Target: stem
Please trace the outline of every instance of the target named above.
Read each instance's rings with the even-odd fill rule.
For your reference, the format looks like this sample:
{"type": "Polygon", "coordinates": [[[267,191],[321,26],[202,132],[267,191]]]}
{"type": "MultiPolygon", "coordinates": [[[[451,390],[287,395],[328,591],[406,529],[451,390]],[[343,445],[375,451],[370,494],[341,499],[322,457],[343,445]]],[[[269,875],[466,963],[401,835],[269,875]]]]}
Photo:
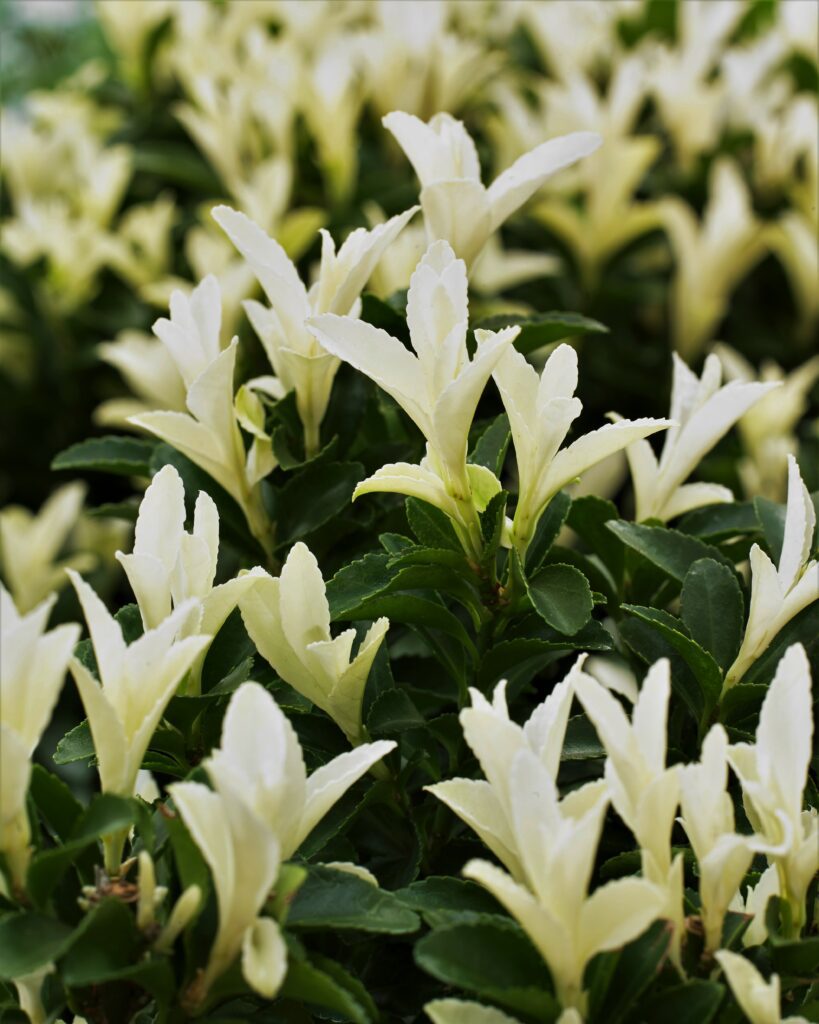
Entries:
{"type": "Polygon", "coordinates": [[[456,478],[446,473],[446,488],[449,495],[457,507],[458,520],[452,520],[465,551],[476,563],[480,563],[484,545],[479,516],[472,499],[472,493],[466,468],[465,461],[462,470],[456,478]]]}
{"type": "Polygon", "coordinates": [[[125,842],[130,830],[126,828],[103,836],[104,858],[104,868],[110,879],[119,876],[122,863],[125,842]]]}
{"type": "Polygon", "coordinates": [[[309,459],[316,455],[320,447],[320,424],[311,417],[309,420],[303,422],[305,457],[309,459]]]}

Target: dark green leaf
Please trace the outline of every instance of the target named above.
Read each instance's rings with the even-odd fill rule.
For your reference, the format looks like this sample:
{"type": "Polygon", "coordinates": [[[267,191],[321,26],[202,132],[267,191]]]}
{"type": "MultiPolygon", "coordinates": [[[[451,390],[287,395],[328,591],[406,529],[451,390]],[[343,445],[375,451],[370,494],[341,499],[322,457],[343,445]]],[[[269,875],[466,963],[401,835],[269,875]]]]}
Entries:
{"type": "Polygon", "coordinates": [[[439,509],[419,499],[409,497],[405,503],[406,515],[411,529],[422,545],[437,548],[447,548],[461,552],[462,547],[448,517],[439,509]]]}
{"type": "Polygon", "coordinates": [[[57,776],[38,764],[33,764],[30,787],[32,797],[48,828],[57,839],[65,841],[83,810],[82,805],[77,801],[66,784],[57,776]]]}
{"type": "Polygon", "coordinates": [[[521,325],[521,331],[514,343],[517,350],[526,354],[545,346],[568,338],[586,334],[597,334],[608,333],[609,328],[597,321],[573,312],[552,311],[528,316],[500,314],[482,320],[476,326],[481,329],[498,330],[508,326],[521,325]]]}
{"type": "Polygon", "coordinates": [[[378,538],[379,542],[386,552],[393,556],[397,556],[404,552],[415,550],[426,550],[420,548],[408,537],[398,533],[390,532],[380,533],[378,538]]]}
{"type": "Polygon", "coordinates": [[[312,958],[312,963],[328,976],[341,988],[345,990],[364,1011],[370,1021],[375,1021],[379,1019],[378,1009],[364,985],[337,962],[327,957],[313,953],[312,958]]]}
{"type": "Polygon", "coordinates": [[[139,945],[139,939],[134,916],[125,904],[114,898],[108,898],[92,909],[84,923],[83,934],[73,943],[62,965],[62,974],[65,984],[70,987],[79,987],[109,980],[119,972],[134,966],[139,945]]]}
{"type": "Polygon", "coordinates": [[[285,485],[275,494],[275,517],[277,525],[277,545],[283,548],[308,535],[326,523],[350,504],[355,487],[366,475],[363,466],[357,462],[309,464],[305,469],[290,476],[285,485]]]}
{"type": "Polygon", "coordinates": [[[385,783],[373,783],[372,776],[368,776],[360,780],[343,795],[323,817],[304,840],[298,850],[298,854],[308,860],[320,855],[327,845],[346,829],[350,824],[366,807],[370,800],[376,799],[383,790],[385,783]]]}
{"type": "Polygon", "coordinates": [[[353,620],[367,620],[387,616],[391,621],[435,629],[453,637],[468,651],[474,655],[474,645],[464,627],[454,614],[439,602],[410,594],[386,594],[376,596],[362,602],[354,608],[345,610],[345,614],[335,617],[353,620]]]}
{"type": "Polygon", "coordinates": [[[533,1015],[539,1020],[552,1020],[559,1010],[551,991],[551,980],[543,961],[523,931],[513,922],[499,918],[458,923],[433,931],[415,945],[415,958],[418,965],[441,981],[492,1000],[511,1010],[533,1015]]]}
{"type": "Polygon", "coordinates": [[[819,936],[806,936],[794,941],[774,943],[771,948],[771,959],[774,970],[781,975],[793,976],[816,979],[819,975],[819,936]]]}
{"type": "Polygon", "coordinates": [[[535,571],[541,564],[555,541],[569,513],[573,501],[566,493],[561,491],[553,497],[539,518],[532,540],[527,549],[525,559],[526,571],[530,573],[535,571]]]}
{"type": "Polygon", "coordinates": [[[484,546],[484,552],[481,559],[483,564],[493,563],[500,545],[505,519],[505,512],[509,493],[503,490],[493,496],[484,511],[479,514],[481,530],[484,546]]]}
{"type": "Polygon", "coordinates": [[[287,921],[289,928],[349,929],[359,931],[393,934],[402,934],[417,931],[421,923],[416,913],[404,905],[394,894],[380,889],[351,873],[318,866],[311,866],[307,878],[301,886],[289,910],[287,921]]]}
{"type": "Polygon", "coordinates": [[[700,687],[705,709],[713,708],[719,700],[722,687],[722,672],[713,657],[685,633],[685,628],[682,622],[663,610],[633,605],[622,605],[624,611],[639,618],[658,631],[661,635],[683,659],[693,673],[700,687]]]}
{"type": "Polygon", "coordinates": [[[592,983],[590,994],[590,1016],[592,1020],[605,1020],[607,1024],[618,1024],[637,1003],[641,995],[659,973],[668,955],[672,938],[672,926],[664,921],[657,921],[638,938],[619,950],[602,954],[591,966],[590,974],[601,980],[599,986],[592,983]],[[607,961],[605,968],[600,971],[601,961],[607,961]]]}
{"type": "Polygon", "coordinates": [[[739,649],[744,627],[744,601],[735,573],[726,566],[708,557],[692,563],[684,579],[681,596],[681,617],[693,640],[704,650],[711,654],[719,666],[725,670],[731,665],[739,649]]]}
{"type": "Polygon", "coordinates": [[[415,706],[405,690],[396,687],[385,691],[376,698],[371,706],[366,723],[368,731],[373,738],[398,735],[408,729],[424,727],[426,723],[423,717],[415,706]]]}
{"type": "Polygon", "coordinates": [[[143,140],[133,150],[134,169],[145,174],[155,175],[164,181],[183,186],[186,190],[192,189],[207,197],[223,194],[223,188],[212,168],[191,145],[164,139],[154,142],[143,140]]]}
{"type": "Polygon", "coordinates": [[[108,793],[103,793],[95,796],[88,808],[76,822],[71,835],[71,839],[95,839],[131,827],[135,822],[138,815],[135,800],[108,793]]]}
{"type": "Polygon", "coordinates": [[[573,500],[568,516],[568,524],[588,547],[592,553],[598,556],[608,569],[618,587],[621,583],[624,569],[624,552],[622,546],[606,527],[607,522],[619,520],[618,510],[612,502],[592,495],[586,495],[573,500]]]}
{"type": "Polygon", "coordinates": [[[138,604],[132,603],[123,606],[116,611],[114,617],[121,629],[125,642],[129,645],[143,635],[144,628],[138,604]]]}
{"type": "Polygon", "coordinates": [[[182,888],[185,889],[192,885],[198,885],[203,895],[202,900],[203,905],[210,888],[210,874],[201,852],[183,823],[181,817],[166,815],[165,826],[169,836],[177,871],[182,888]]]}
{"type": "Polygon", "coordinates": [[[569,719],[564,740],[561,756],[561,761],[581,761],[604,758],[606,753],[590,720],[584,715],[578,715],[569,719]]]}
{"type": "Polygon", "coordinates": [[[548,625],[565,635],[574,635],[589,621],[593,608],[593,602],[588,580],[577,568],[563,564],[549,564],[527,582],[527,592],[536,611],[548,625]]]}
{"type": "Polygon", "coordinates": [[[396,338],[403,341],[409,340],[409,335],[406,320],[390,303],[379,298],[371,293],[365,293],[362,297],[362,307],[359,319],[385,331],[396,338]]]}
{"type": "MultiPolygon", "coordinates": [[[[620,636],[630,649],[647,665],[651,665],[660,658],[668,658],[671,665],[671,679],[673,692],[682,700],[695,720],[700,724],[703,720],[705,702],[701,686],[687,663],[665,636],[653,624],[638,618],[627,618],[620,622],[619,627],[620,636]]],[[[678,621],[669,615],[669,626],[678,621]]]]}
{"type": "Polygon", "coordinates": [[[503,412],[483,432],[474,447],[468,458],[468,462],[485,467],[491,471],[496,477],[500,478],[506,454],[511,438],[511,434],[508,417],[503,412]]]}
{"type": "Polygon", "coordinates": [[[68,925],[39,913],[27,911],[9,915],[0,920],[0,979],[9,980],[23,976],[59,958],[69,946],[72,938],[72,930],[68,925]]]}
{"type": "Polygon", "coordinates": [[[288,972],[279,994],[282,998],[301,1001],[330,1010],[339,1015],[336,1019],[350,1021],[354,1024],[371,1024],[371,1018],[364,1008],[338,980],[304,960],[295,960],[290,956],[288,964],[288,972]]]}
{"type": "Polygon", "coordinates": [[[92,438],[73,445],[58,454],[51,463],[51,469],[58,470],[87,471],[91,470],[129,476],[149,476],[151,459],[157,442],[149,440],[125,436],[111,435],[99,438],[92,438]]]}
{"type": "Polygon", "coordinates": [[[688,570],[693,562],[703,558],[711,558],[732,567],[730,562],[716,549],[688,534],[658,526],[647,526],[618,520],[606,523],[606,528],[611,531],[625,544],[642,555],[669,576],[682,583],[688,570]]]}
{"type": "Polygon", "coordinates": [[[404,548],[397,554],[392,557],[389,563],[390,569],[399,569],[410,565],[425,564],[441,565],[460,573],[471,581],[474,577],[474,571],[462,551],[455,551],[451,549],[431,548],[414,545],[408,548],[404,548]]]}
{"type": "Polygon", "coordinates": [[[754,506],[759,525],[763,533],[773,561],[778,564],[783,544],[786,513],[786,506],[773,502],[766,498],[759,496],[754,499],[754,506]]]}
{"type": "Polygon", "coordinates": [[[388,568],[392,556],[387,553],[376,552],[368,554],[362,558],[352,562],[340,569],[326,584],[326,594],[333,620],[343,619],[350,612],[363,602],[379,593],[388,585],[394,574],[388,568]]]}
{"type": "Polygon", "coordinates": [[[465,879],[441,876],[430,876],[398,891],[395,895],[414,911],[421,914],[428,925],[435,928],[452,924],[460,920],[471,920],[477,915],[497,914],[501,911],[498,903],[485,889],[473,882],[465,879]]]}
{"type": "Polygon", "coordinates": [[[528,661],[537,666],[547,663],[555,657],[556,652],[571,650],[607,651],[613,648],[612,636],[597,622],[593,620],[573,637],[562,636],[555,631],[548,639],[537,637],[523,637],[497,643],[485,654],[480,667],[479,682],[482,687],[491,686],[513,669],[528,661]]]}
{"type": "Polygon", "coordinates": [[[738,725],[750,719],[755,719],[758,714],[769,687],[765,685],[744,682],[734,686],[723,695],[720,702],[720,720],[726,723],[738,725]]]}
{"type": "Polygon", "coordinates": [[[725,988],[714,982],[694,979],[685,983],[668,988],[641,1001],[639,1008],[628,1019],[629,1024],[708,1024],[714,1017],[725,994],[725,988]]]}
{"type": "Polygon", "coordinates": [[[743,503],[720,503],[696,509],[683,516],[677,523],[677,529],[684,533],[694,535],[707,540],[717,541],[740,535],[758,533],[760,526],[753,504],[749,502],[743,503]]]}

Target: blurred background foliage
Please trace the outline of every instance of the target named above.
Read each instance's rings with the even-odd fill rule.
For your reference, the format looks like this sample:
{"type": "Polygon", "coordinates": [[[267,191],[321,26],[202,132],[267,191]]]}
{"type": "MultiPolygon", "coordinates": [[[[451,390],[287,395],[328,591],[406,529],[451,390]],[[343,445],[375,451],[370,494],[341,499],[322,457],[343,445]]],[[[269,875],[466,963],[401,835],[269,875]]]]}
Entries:
{"type": "MultiPolygon", "coordinates": [[[[625,416],[663,414],[668,406],[671,352],[675,344],[695,370],[716,338],[743,355],[752,374],[769,361],[789,373],[817,354],[816,315],[816,5],[810,0],[612,0],[603,4],[567,2],[377,3],[331,0],[301,4],[278,0],[13,0],[2,6],[3,188],[0,204],[0,503],[37,508],[60,481],[48,469],[54,456],[75,441],[122,426],[115,403],[133,397],[100,345],[136,330],[144,340],[176,285],[188,289],[209,270],[230,283],[225,329],[242,335],[243,375],[267,371],[264,356],[237,305],[257,287],[242,276],[207,211],[220,199],[249,212],[284,243],[307,277],[320,252],[316,229],[323,223],[338,240],[369,217],[394,214],[415,201],[418,190],[412,170],[379,124],[385,102],[427,117],[444,107],[463,119],[478,143],[485,180],[548,135],[583,127],[601,131],[608,143],[596,180],[560,175],[502,233],[505,248],[548,260],[527,273],[499,275],[472,300],[473,315],[573,310],[603,322],[610,332],[581,339],[582,430],[614,408],[625,416]],[[683,219],[701,217],[715,195],[715,168],[727,159],[734,174],[704,245],[686,249],[683,219]],[[697,292],[711,274],[718,302],[705,332],[681,326],[710,301],[697,292]],[[747,200],[753,223],[733,239],[731,218],[747,200]],[[800,220],[788,254],[778,232],[785,216],[800,220]],[[628,159],[617,156],[635,141],[651,151],[628,159]]],[[[806,484],[819,487],[816,382],[802,388],[798,438],[806,484]]],[[[741,435],[733,434],[701,469],[701,476],[727,483],[740,495],[741,435]]],[[[134,490],[126,477],[89,476],[89,506],[118,502],[134,490]]]]}

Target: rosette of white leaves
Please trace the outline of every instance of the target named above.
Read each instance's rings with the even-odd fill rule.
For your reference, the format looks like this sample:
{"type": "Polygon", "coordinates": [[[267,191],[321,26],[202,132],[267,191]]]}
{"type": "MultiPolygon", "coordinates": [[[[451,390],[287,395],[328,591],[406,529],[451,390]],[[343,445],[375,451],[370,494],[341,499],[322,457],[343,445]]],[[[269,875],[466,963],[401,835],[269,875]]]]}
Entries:
{"type": "Polygon", "coordinates": [[[241,685],[232,698],[223,722],[221,742],[204,764],[216,790],[235,791],[276,836],[282,859],[291,857],[318,822],[355,782],[397,745],[392,740],[367,743],[335,757],[307,776],[301,746],[290,722],[271,695],[258,684],[249,682],[241,685]]]}
{"type": "Polygon", "coordinates": [[[588,887],[608,798],[605,782],[589,783],[560,800],[555,782],[573,692],[583,677],[582,658],[522,728],[509,720],[503,683],[497,686],[492,704],[476,691],[472,691],[473,707],[460,712],[465,737],[481,763],[487,781],[455,779],[428,788],[471,826],[511,872],[511,876],[485,861],[470,861],[463,873],[487,887],[524,928],[549,965],[559,998],[565,1006],[582,1010],[585,1004],[582,982],[585,966],[595,953],[618,946],[637,936],[665,908],[665,891],[645,880],[626,879],[605,885],[589,897],[588,887]]]}
{"type": "Polygon", "coordinates": [[[200,1004],[215,980],[228,969],[241,953],[242,971],[247,982],[259,994],[269,999],[276,995],[287,971],[287,950],[277,922],[260,912],[277,878],[281,861],[279,845],[275,836],[244,801],[241,792],[231,790],[225,782],[215,793],[200,783],[184,782],[171,785],[169,790],[186,826],[193,837],[211,871],[219,909],[219,924],[206,967],[193,985],[192,1002],[200,1004]]]}
{"type": "Polygon", "coordinates": [[[813,549],[816,514],[812,499],[803,482],[795,458],[788,455],[788,495],[782,548],[777,567],[757,544],[750,551],[751,579],[751,593],[748,617],[740,650],[725,677],[723,693],[739,682],[753,663],[768,647],[774,638],[793,617],[819,598],[819,561],[810,557],[813,549]]]}
{"type": "Polygon", "coordinates": [[[560,451],[560,447],[582,408],[582,403],[574,395],[578,382],[578,356],[571,346],[564,344],[554,349],[539,375],[521,354],[510,347],[504,352],[493,372],[510,422],[518,471],[518,499],[511,533],[513,543],[523,557],[534,533],[539,518],[554,495],[588,469],[619,450],[669,425],[669,421],[647,418],[632,421],[624,420],[608,424],[579,438],[560,451]]]}
{"type": "MultiPolygon", "coordinates": [[[[192,598],[199,604],[200,614],[188,618],[186,635],[215,636],[240,599],[265,573],[259,566],[223,584],[214,586],[219,546],[219,517],[216,505],[206,492],[200,491],[196,500],[191,533],[185,531],[184,485],[176,469],[168,464],[155,475],[140,504],[136,525],[133,554],[116,553],[135,594],[145,630],[157,628],[170,614],[172,610],[192,598]]],[[[198,693],[202,666],[207,648],[203,648],[189,674],[189,692],[198,693]]]]}
{"type": "Polygon", "coordinates": [[[520,158],[486,187],[481,183],[481,169],[475,144],[462,122],[445,113],[436,113],[427,124],[411,114],[395,110],[382,119],[383,124],[394,136],[413,166],[422,186],[421,201],[429,241],[446,240],[471,269],[489,238],[511,215],[528,201],[550,176],[590,154],[600,145],[600,137],[592,132],[578,132],[548,140],[520,158]]]}
{"type": "MultiPolygon", "coordinates": [[[[475,831],[517,881],[530,885],[514,832],[510,783],[511,765],[520,750],[528,750],[536,757],[552,780],[556,779],[576,680],[581,674],[585,655],[581,655],[569,673],[534,711],[523,727],[510,719],[506,699],[506,682],[502,681],[496,686],[491,703],[477,689],[470,689],[472,706],[462,710],[459,717],[465,738],[480,763],[485,780],[457,778],[430,785],[427,789],[443,802],[475,831]]],[[[579,800],[584,807],[599,789],[599,784],[592,784],[567,797],[570,806],[579,800]]]]}
{"type": "Polygon", "coordinates": [[[253,270],[269,302],[269,308],[256,301],[245,302],[245,310],[285,391],[295,390],[297,407],[305,432],[305,445],[309,455],[318,450],[320,425],[326,411],[339,360],[320,346],[306,326],[308,317],[323,313],[355,315],[360,294],[384,251],[397,236],[418,209],[412,208],[369,231],[362,228],[354,230],[337,250],[330,233],[322,231],[322,252],[318,278],[308,291],[294,265],[281,246],[248,217],[225,206],[217,206],[212,215],[253,270]]]}
{"type": "Polygon", "coordinates": [[[442,509],[452,520],[466,551],[477,558],[483,546],[477,513],[500,488],[500,483],[487,468],[466,464],[468,434],[480,396],[501,355],[519,333],[519,326],[496,331],[475,330],[477,349],[471,361],[467,349],[468,304],[466,267],[445,240],[432,243],[413,274],[407,298],[407,318],[413,352],[385,331],[356,319],[328,314],[309,320],[310,329],[326,350],[364,373],[395,399],[420,429],[427,441],[427,455],[420,465],[401,463],[386,465],[357,487],[354,496],[374,491],[386,491],[416,496],[442,509]]]}
{"type": "Polygon", "coordinates": [[[637,520],[656,519],[665,522],[695,508],[712,503],[733,501],[733,493],[724,486],[706,482],[685,483],[700,461],[750,408],[778,385],[774,383],[732,381],[720,387],[722,371],[718,357],[712,354],[706,358],[701,378],[697,377],[677,355],[673,354],[674,373],[669,417],[675,423],[666,433],[662,452],[658,460],[647,441],[636,441],[626,448],[635,494],[637,520]]]}
{"type": "Polygon", "coordinates": [[[574,685],[577,695],[606,750],[605,780],[615,810],[633,833],[641,849],[643,875],[659,886],[665,894],[663,915],[675,924],[674,955],[678,958],[683,929],[683,864],[681,854],[672,860],[671,833],[679,798],[679,776],[677,767],[666,767],[667,723],[670,694],[670,667],[667,659],[660,659],[651,667],[643,680],[630,722],[621,704],[606,688],[585,673],[574,685]]]}
{"type": "Polygon", "coordinates": [[[129,422],[159,437],[181,452],[206,472],[230,494],[242,509],[252,533],[267,552],[271,548],[270,525],[262,504],[254,462],[246,453],[234,406],[234,374],[238,339],[234,338],[223,351],[220,344],[221,304],[219,282],[210,274],[187,296],[177,290],[171,297],[171,319],[159,318],[153,329],[170,354],[185,383],[187,413],[165,410],[142,413],[130,418],[129,422]]]}
{"type": "Polygon", "coordinates": [[[94,744],[102,790],[128,797],[133,794],[138,772],[148,745],[167,705],[186,673],[211,640],[210,636],[190,635],[192,622],[199,616],[198,603],[193,598],[183,602],[155,628],[149,630],[128,646],[120,626],[91,587],[77,573],[69,572],[86,618],[97,664],[98,678],[76,657],[71,659],[70,668],[85,708],[94,744]]]}
{"type": "Polygon", "coordinates": [[[333,638],[330,631],[330,613],[324,581],[316,559],[304,543],[298,542],[290,551],[278,579],[266,575],[239,599],[244,625],[255,645],[281,678],[331,717],[355,746],[366,738],[362,721],[362,704],[367,678],[373,661],[389,627],[389,619],[382,617],[372,624],[353,658],[352,647],[357,632],[352,627],[333,638]]]}
{"type": "Polygon", "coordinates": [[[463,874],[485,886],[518,921],[548,964],[558,998],[564,1007],[584,1012],[587,1001],[582,982],[587,963],[598,953],[619,947],[637,937],[664,910],[665,892],[644,879],[626,878],[605,884],[590,895],[588,889],[608,799],[605,787],[593,783],[578,791],[586,796],[581,802],[575,792],[560,801],[552,776],[533,752],[524,748],[515,755],[508,778],[513,831],[529,886],[518,883],[503,870],[481,859],[468,862],[463,874]]]}
{"type": "Polygon", "coordinates": [[[740,743],[729,746],[728,759],[742,786],[746,813],[756,834],[755,845],[776,867],[779,879],[779,893],[789,903],[794,932],[797,937],[805,920],[805,903],[807,891],[819,868],[819,816],[815,809],[803,810],[803,798],[812,751],[813,722],[810,667],[802,644],[794,644],[784,653],[763,702],[754,744],[740,743]]]}
{"type": "Polygon", "coordinates": [[[706,950],[713,952],[721,946],[724,916],[735,898],[753,857],[753,846],[749,837],[736,834],[733,803],[727,791],[728,775],[728,739],[723,727],[716,723],[703,740],[701,762],[684,766],[680,772],[681,822],[686,831],[699,864],[700,913],[704,929],[706,950]]]}
{"type": "Polygon", "coordinates": [[[19,613],[8,591],[0,583],[0,848],[15,884],[22,885],[29,857],[30,829],[26,804],[31,768],[31,757],[47,725],[63,684],[69,659],[79,636],[79,627],[74,624],[61,625],[50,631],[45,628],[57,596],[52,596],[24,616],[19,613]]]}
{"type": "Polygon", "coordinates": [[[204,764],[214,790],[199,783],[182,782],[168,787],[183,819],[211,869],[219,907],[219,925],[204,973],[194,987],[196,1001],[201,1002],[213,981],[229,968],[241,952],[243,975],[254,990],[269,999],[277,993],[286,972],[287,951],[277,923],[260,912],[276,880],[282,858],[289,857],[328,810],[373,763],[396,746],[393,742],[381,741],[338,756],[308,777],[297,736],[272,697],[258,683],[246,682],[233,694],[224,720],[221,745],[204,764]]]}

